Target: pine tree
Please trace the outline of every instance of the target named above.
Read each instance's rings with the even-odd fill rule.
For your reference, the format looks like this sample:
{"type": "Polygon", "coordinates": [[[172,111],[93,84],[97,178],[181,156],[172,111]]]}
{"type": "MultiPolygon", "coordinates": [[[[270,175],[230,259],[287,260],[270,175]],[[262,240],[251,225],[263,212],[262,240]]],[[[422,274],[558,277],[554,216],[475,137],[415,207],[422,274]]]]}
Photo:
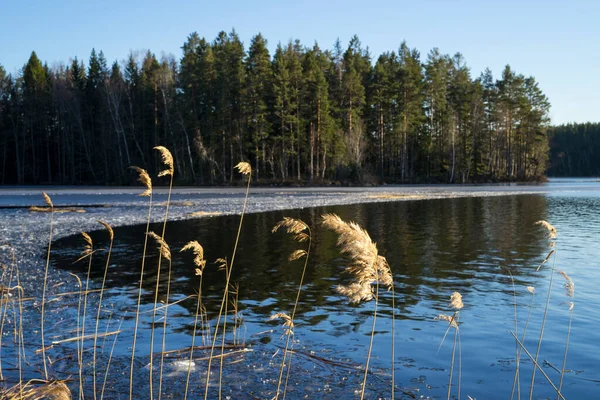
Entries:
{"type": "Polygon", "coordinates": [[[267,47],[267,42],[261,34],[258,34],[252,38],[245,64],[246,77],[243,94],[243,104],[245,116],[247,120],[248,132],[254,151],[255,166],[253,170],[257,180],[260,178],[260,171],[265,171],[266,159],[266,142],[269,137],[271,128],[269,121],[269,104],[271,100],[272,88],[272,73],[270,56],[267,47]]]}

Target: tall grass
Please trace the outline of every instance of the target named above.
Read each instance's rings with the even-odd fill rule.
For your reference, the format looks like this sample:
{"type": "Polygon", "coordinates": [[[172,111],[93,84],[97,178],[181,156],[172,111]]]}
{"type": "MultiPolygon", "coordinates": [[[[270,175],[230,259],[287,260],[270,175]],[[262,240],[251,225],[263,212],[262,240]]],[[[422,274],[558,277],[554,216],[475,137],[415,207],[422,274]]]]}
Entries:
{"type": "MultiPolygon", "coordinates": [[[[172,156],[168,149],[163,146],[157,146],[153,148],[159,152],[165,169],[159,172],[158,177],[169,176],[170,180],[168,194],[163,221],[163,225],[160,239],[164,241],[168,216],[174,176],[174,161],[172,156]]],[[[154,399],[153,386],[153,355],[154,351],[155,323],[160,284],[161,264],[163,255],[161,250],[159,254],[157,269],[154,305],[152,319],[150,351],[149,378],[149,383],[150,399],[154,399]]],[[[162,363],[161,367],[158,398],[160,399],[162,394],[162,363]]]]}
{"type": "Polygon", "coordinates": [[[202,288],[203,272],[206,265],[206,261],[204,258],[204,248],[196,241],[189,241],[180,251],[186,251],[191,250],[194,255],[195,275],[200,277],[199,280],[197,300],[197,304],[194,319],[194,324],[192,334],[192,339],[188,364],[188,370],[186,376],[186,382],[184,396],[184,400],[187,400],[187,396],[189,388],[189,385],[193,362],[193,358],[196,335],[198,324],[198,319],[201,309],[202,302],[201,298],[202,294],[202,288]]]}
{"type": "MultiPolygon", "coordinates": [[[[243,175],[247,177],[247,182],[243,206],[241,214],[231,259],[226,276],[225,287],[223,296],[215,328],[214,335],[212,340],[210,353],[208,363],[205,390],[204,396],[205,400],[208,398],[208,392],[210,384],[210,377],[212,361],[214,357],[214,350],[220,325],[220,321],[228,298],[231,274],[233,267],[241,233],[244,217],[246,210],[251,180],[252,168],[248,162],[241,162],[236,165],[236,169],[243,175]]],[[[221,390],[219,387],[219,394],[221,394],[221,390]]]]}
{"type": "Polygon", "coordinates": [[[106,279],[110,263],[110,259],[112,251],[114,240],[114,231],[110,225],[103,221],[99,220],[98,222],[104,226],[109,235],[109,247],[106,259],[104,271],[100,290],[96,316],[96,321],[95,325],[93,349],[93,389],[94,399],[98,398],[97,397],[97,393],[96,380],[97,373],[96,368],[97,364],[96,360],[97,352],[97,344],[100,316],[102,309],[102,304],[105,287],[106,279]]]}
{"type": "MultiPolygon", "coordinates": [[[[308,225],[301,220],[285,217],[283,220],[276,224],[272,230],[273,234],[281,228],[285,228],[288,234],[293,235],[293,239],[299,243],[308,242],[306,250],[302,249],[295,250],[289,257],[289,261],[294,261],[304,257],[304,261],[300,280],[289,323],[290,329],[287,333],[285,348],[280,368],[275,398],[278,399],[280,390],[285,363],[287,356],[290,343],[291,329],[294,325],[294,320],[302,289],[306,272],[312,242],[311,231],[308,225]]],[[[284,391],[283,398],[285,398],[285,394],[287,390],[287,384],[291,367],[292,352],[290,353],[286,383],[284,386],[284,391]]]]}
{"type": "Polygon", "coordinates": [[[41,308],[41,339],[42,353],[44,373],[45,380],[48,380],[48,372],[46,358],[45,335],[45,327],[44,323],[45,313],[45,305],[47,286],[47,282],[50,259],[53,230],[54,206],[49,196],[44,192],[42,192],[45,202],[50,209],[50,229],[46,261],[44,273],[44,277],[42,293],[41,308]]]}
{"type": "Polygon", "coordinates": [[[130,366],[129,385],[129,399],[132,400],[133,396],[133,381],[134,363],[137,340],[141,303],[141,299],[143,288],[146,254],[147,250],[148,236],[151,219],[152,205],[152,181],[146,170],[135,166],[130,167],[138,172],[138,181],[145,186],[145,190],[139,196],[150,198],[149,199],[148,211],[142,256],[138,292],[134,328],[130,366]]]}

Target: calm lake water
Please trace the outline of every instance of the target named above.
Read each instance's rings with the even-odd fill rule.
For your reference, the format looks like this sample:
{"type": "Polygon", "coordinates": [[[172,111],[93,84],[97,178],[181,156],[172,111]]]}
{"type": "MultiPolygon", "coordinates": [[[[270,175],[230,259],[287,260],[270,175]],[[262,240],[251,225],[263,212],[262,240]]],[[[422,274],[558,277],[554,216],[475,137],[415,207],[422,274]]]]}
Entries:
{"type": "MultiPolygon", "coordinates": [[[[294,355],[288,398],[352,398],[363,377],[358,369],[366,359],[374,302],[351,305],[334,291],[337,284],[349,282],[332,233],[320,227],[320,216],[327,212],[337,213],[345,220],[355,221],[367,230],[391,266],[396,284],[395,310],[390,292],[382,293],[366,397],[390,397],[392,315],[395,311],[395,375],[397,398],[446,398],[453,337],[452,331],[438,350],[448,324],[435,319],[440,312],[449,314],[448,301],[454,290],[462,293],[465,306],[460,315],[461,363],[461,396],[482,399],[510,399],[515,367],[515,342],[509,331],[514,330],[515,298],[519,337],[522,333],[532,304],[525,346],[535,353],[553,263],[575,281],[574,311],[563,390],[566,399],[596,398],[600,387],[600,295],[597,288],[600,281],[600,183],[591,180],[578,182],[558,181],[562,186],[571,185],[578,190],[546,194],[361,204],[246,215],[231,279],[238,285],[238,307],[243,323],[236,337],[254,351],[232,356],[224,366],[224,392],[232,398],[267,398],[274,394],[280,361],[283,329],[278,322],[267,321],[274,312],[291,312],[302,270],[302,261],[287,262],[288,255],[300,246],[284,232],[270,233],[273,226],[285,216],[302,219],[311,227],[313,240],[305,282],[296,316],[294,355]],[[545,219],[557,227],[556,258],[536,270],[549,251],[548,241],[536,221],[545,219]],[[535,286],[534,299],[525,287],[535,286]]],[[[170,302],[183,300],[169,308],[167,350],[178,350],[190,345],[196,301],[184,297],[196,294],[199,286],[190,254],[177,252],[190,240],[198,240],[204,247],[207,264],[201,293],[210,319],[214,325],[224,287],[224,275],[211,262],[220,257],[230,258],[240,217],[227,216],[168,223],[165,237],[173,253],[170,302]]],[[[133,319],[146,226],[115,228],[115,244],[107,277],[106,311],[103,315],[102,329],[115,330],[122,322],[111,367],[111,376],[127,376],[131,348],[133,319]]],[[[555,274],[540,360],[547,375],[557,384],[563,359],[569,320],[569,303],[562,276],[555,274]]],[[[156,245],[149,242],[141,327],[136,364],[136,393],[146,391],[151,316],[157,261],[156,245]]],[[[81,237],[69,237],[53,243],[52,265],[85,276],[87,263],[73,263],[84,247],[81,237]]],[[[186,376],[171,367],[164,384],[170,397],[179,398],[186,376]]],[[[535,398],[555,398],[555,393],[540,373],[536,374],[535,398]]],[[[528,395],[532,364],[523,353],[521,385],[524,399],[528,395]]],[[[107,391],[113,399],[128,391],[128,378],[110,380],[107,391]]],[[[193,375],[195,390],[203,392],[206,362],[199,359],[193,375]]],[[[91,272],[96,287],[103,275],[105,254],[97,253],[91,272]]],[[[97,249],[107,245],[104,231],[92,233],[97,249]]],[[[159,349],[163,319],[159,319],[155,349],[159,349]]],[[[77,367],[65,361],[64,369],[76,375],[77,367]]],[[[185,359],[184,355],[169,357],[168,362],[185,359]]],[[[162,225],[151,225],[151,230],[161,232],[162,225]]],[[[164,302],[166,279],[160,288],[164,302]]],[[[229,330],[228,343],[233,341],[233,332],[229,330]]],[[[198,351],[198,358],[206,357],[206,352],[198,351]]],[[[168,265],[163,261],[163,277],[168,265]]]]}

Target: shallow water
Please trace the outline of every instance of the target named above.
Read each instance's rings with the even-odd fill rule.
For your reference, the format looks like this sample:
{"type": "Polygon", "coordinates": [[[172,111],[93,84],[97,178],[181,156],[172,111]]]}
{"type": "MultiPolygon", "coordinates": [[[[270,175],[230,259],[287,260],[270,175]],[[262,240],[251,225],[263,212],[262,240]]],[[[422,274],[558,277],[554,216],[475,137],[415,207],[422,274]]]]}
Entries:
{"type": "MultiPolygon", "coordinates": [[[[313,239],[306,277],[295,322],[295,349],[288,398],[343,398],[355,396],[362,379],[360,369],[366,359],[374,302],[352,305],[335,293],[335,286],[348,281],[333,235],[318,226],[320,214],[331,211],[366,228],[391,266],[396,284],[395,377],[397,398],[446,398],[453,339],[452,331],[437,351],[448,325],[434,318],[441,313],[449,313],[448,300],[454,290],[462,293],[465,306],[460,315],[461,373],[461,397],[509,399],[515,370],[515,343],[509,331],[514,330],[514,303],[517,299],[518,336],[522,336],[532,297],[524,287],[535,286],[536,290],[525,346],[535,352],[552,267],[550,263],[535,271],[549,251],[548,242],[535,222],[544,218],[558,228],[556,268],[565,270],[575,282],[575,305],[563,393],[567,399],[593,398],[599,389],[598,338],[597,322],[600,306],[597,292],[600,226],[600,184],[590,180],[559,180],[539,188],[541,193],[494,197],[477,197],[344,205],[246,215],[231,280],[239,284],[238,305],[243,322],[235,337],[251,351],[231,354],[224,364],[223,393],[233,398],[268,398],[274,396],[281,358],[283,328],[276,322],[266,321],[276,311],[291,312],[303,263],[286,261],[289,254],[300,246],[284,233],[271,234],[272,226],[285,216],[299,218],[311,225],[313,239]],[[516,297],[509,272],[514,276],[516,297]]],[[[183,301],[169,308],[167,350],[184,349],[190,345],[196,301],[184,297],[198,293],[198,277],[194,276],[191,254],[177,252],[188,240],[197,240],[204,246],[208,262],[201,293],[213,327],[224,286],[224,273],[210,263],[218,257],[231,257],[239,216],[221,216],[168,223],[165,237],[174,254],[170,302],[183,301]]],[[[115,228],[115,243],[109,267],[99,332],[115,331],[122,322],[111,362],[106,394],[111,398],[127,398],[133,319],[146,225],[115,228]]],[[[570,310],[561,275],[555,275],[540,362],[553,382],[558,383],[559,375],[552,366],[561,369],[570,310]]],[[[392,296],[388,291],[381,296],[366,397],[390,398],[391,364],[392,296]]],[[[156,245],[150,243],[134,377],[136,398],[147,398],[150,328],[157,260],[156,245]]],[[[75,335],[78,296],[64,296],[50,304],[46,328],[55,341],[75,335]]],[[[53,243],[52,266],[85,277],[87,262],[74,263],[84,247],[79,235],[60,239],[53,243]]],[[[76,345],[66,343],[52,348],[52,371],[61,377],[72,375],[71,390],[77,390],[76,345]]],[[[167,356],[163,391],[166,398],[181,398],[186,376],[180,365],[190,353],[167,356]]],[[[193,393],[204,392],[207,350],[198,350],[192,377],[193,393]]],[[[94,255],[91,286],[98,287],[103,274],[107,253],[99,252],[94,255]]],[[[115,335],[98,341],[98,366],[106,366],[115,335]]],[[[521,393],[527,398],[532,364],[523,353],[521,364],[521,393]]],[[[555,398],[549,384],[537,373],[534,398],[555,398]]],[[[86,333],[92,332],[98,296],[90,295],[86,333]]],[[[92,341],[86,341],[86,388],[92,388],[90,365],[92,341]]],[[[212,364],[210,395],[217,396],[219,362],[212,364]]],[[[91,232],[97,249],[108,245],[105,231],[91,232]]],[[[161,347],[163,319],[158,315],[155,351],[161,347]]],[[[161,280],[161,301],[165,300],[166,279],[161,280]]],[[[159,233],[163,226],[157,223],[150,228],[159,233]]],[[[233,342],[233,332],[229,330],[228,343],[233,342]]],[[[72,281],[62,287],[73,290],[72,281]]],[[[33,327],[28,335],[40,335],[33,327]]],[[[73,204],[65,194],[64,204],[73,204]]],[[[36,321],[33,310],[28,321],[36,321]]],[[[97,381],[103,382],[103,368],[97,381]]],[[[168,264],[163,263],[162,277],[168,264]]]]}

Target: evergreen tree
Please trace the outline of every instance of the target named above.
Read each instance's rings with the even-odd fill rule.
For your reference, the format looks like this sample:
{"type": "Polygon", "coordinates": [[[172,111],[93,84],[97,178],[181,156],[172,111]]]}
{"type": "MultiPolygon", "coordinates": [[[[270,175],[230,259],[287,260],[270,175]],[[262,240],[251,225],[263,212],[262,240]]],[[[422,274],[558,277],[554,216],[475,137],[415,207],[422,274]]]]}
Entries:
{"type": "Polygon", "coordinates": [[[269,104],[271,100],[272,87],[272,73],[270,56],[267,47],[267,42],[260,33],[252,38],[249,49],[248,56],[245,61],[245,68],[246,76],[244,90],[244,112],[247,120],[248,132],[254,151],[255,166],[253,170],[257,180],[260,178],[260,170],[265,171],[266,159],[266,143],[270,134],[269,113],[269,104]]]}

